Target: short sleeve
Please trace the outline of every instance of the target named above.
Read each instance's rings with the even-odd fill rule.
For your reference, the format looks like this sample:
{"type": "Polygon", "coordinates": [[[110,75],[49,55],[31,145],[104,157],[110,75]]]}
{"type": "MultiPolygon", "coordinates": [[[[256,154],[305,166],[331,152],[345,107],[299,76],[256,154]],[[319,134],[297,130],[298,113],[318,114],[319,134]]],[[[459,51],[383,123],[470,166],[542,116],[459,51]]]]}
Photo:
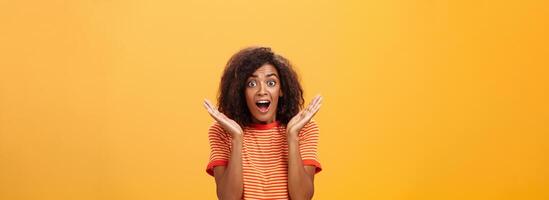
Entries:
{"type": "Polygon", "coordinates": [[[227,165],[229,158],[231,145],[229,136],[226,132],[218,122],[214,122],[210,127],[208,131],[208,136],[210,147],[210,155],[209,162],[206,168],[207,173],[212,176],[214,175],[213,168],[217,166],[223,166],[227,165]]]}
{"type": "Polygon", "coordinates": [[[317,153],[319,137],[319,129],[315,121],[310,121],[303,127],[298,135],[299,137],[299,146],[302,160],[304,165],[316,166],[315,174],[316,173],[320,172],[322,169],[320,162],[318,158],[318,153],[317,153]]]}

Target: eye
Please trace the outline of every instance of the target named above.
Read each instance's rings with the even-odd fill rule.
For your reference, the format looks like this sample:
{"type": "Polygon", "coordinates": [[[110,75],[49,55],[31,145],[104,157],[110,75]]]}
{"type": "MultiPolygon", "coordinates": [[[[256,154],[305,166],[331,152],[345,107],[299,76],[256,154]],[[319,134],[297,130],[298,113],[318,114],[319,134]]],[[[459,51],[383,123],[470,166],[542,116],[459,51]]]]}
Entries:
{"type": "Polygon", "coordinates": [[[270,81],[267,81],[267,85],[272,87],[273,86],[277,85],[276,84],[276,81],[272,80],[268,80],[270,81]]]}
{"type": "Polygon", "coordinates": [[[258,84],[253,80],[251,82],[250,80],[247,84],[248,87],[254,87],[258,84]]]}

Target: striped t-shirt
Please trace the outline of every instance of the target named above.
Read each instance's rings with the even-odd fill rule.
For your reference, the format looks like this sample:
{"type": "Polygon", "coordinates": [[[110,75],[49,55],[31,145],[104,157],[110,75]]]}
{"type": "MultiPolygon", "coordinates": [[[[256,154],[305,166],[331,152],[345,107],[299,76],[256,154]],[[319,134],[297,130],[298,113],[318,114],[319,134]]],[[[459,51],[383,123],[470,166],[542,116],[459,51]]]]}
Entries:
{"type": "MultiPolygon", "coordinates": [[[[243,199],[289,199],[288,188],[288,148],[285,127],[278,122],[274,122],[269,124],[252,124],[243,128],[242,159],[243,181],[243,199]]],[[[226,132],[218,122],[214,122],[209,129],[209,139],[211,150],[209,162],[206,169],[207,173],[213,176],[213,167],[218,166],[227,165],[230,156],[231,144],[231,137],[230,133],[226,132]]],[[[299,148],[304,165],[309,165],[316,166],[316,173],[321,172],[321,166],[318,159],[317,152],[317,147],[319,136],[319,130],[317,125],[314,121],[310,121],[301,130],[299,134],[299,148]]]]}

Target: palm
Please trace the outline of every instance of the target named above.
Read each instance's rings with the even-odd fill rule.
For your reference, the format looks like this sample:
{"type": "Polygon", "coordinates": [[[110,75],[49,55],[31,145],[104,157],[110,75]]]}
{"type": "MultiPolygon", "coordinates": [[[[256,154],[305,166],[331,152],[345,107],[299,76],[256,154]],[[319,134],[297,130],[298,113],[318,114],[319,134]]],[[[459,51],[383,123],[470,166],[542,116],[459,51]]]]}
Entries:
{"type": "Polygon", "coordinates": [[[297,134],[312,118],[318,111],[321,105],[322,100],[322,96],[318,95],[317,95],[309,105],[305,109],[301,111],[290,120],[287,125],[287,132],[290,134],[297,134]]]}
{"type": "Polygon", "coordinates": [[[216,121],[220,123],[223,128],[231,134],[231,136],[238,136],[242,135],[243,131],[239,124],[222,113],[218,111],[218,109],[213,106],[209,100],[205,100],[204,105],[206,108],[208,112],[216,121]]]}

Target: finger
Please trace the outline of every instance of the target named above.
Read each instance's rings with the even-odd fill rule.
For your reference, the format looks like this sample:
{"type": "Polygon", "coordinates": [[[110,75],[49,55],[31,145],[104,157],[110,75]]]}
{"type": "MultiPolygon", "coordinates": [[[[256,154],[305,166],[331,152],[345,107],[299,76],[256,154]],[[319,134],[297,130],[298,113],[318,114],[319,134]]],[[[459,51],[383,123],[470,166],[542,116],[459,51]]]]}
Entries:
{"type": "Polygon", "coordinates": [[[221,122],[224,120],[222,119],[224,118],[220,117],[219,112],[218,110],[212,107],[211,102],[210,103],[207,99],[206,101],[205,99],[204,106],[207,108],[208,112],[216,121],[221,122]]]}
{"type": "Polygon", "coordinates": [[[313,100],[307,107],[306,109],[300,112],[301,114],[299,118],[297,119],[297,123],[306,123],[311,120],[313,116],[317,113],[320,107],[322,101],[322,97],[323,96],[317,95],[313,100]]]}
{"type": "Polygon", "coordinates": [[[317,110],[320,106],[322,104],[322,100],[323,100],[322,96],[320,96],[313,108],[313,110],[317,110]]]}
{"type": "Polygon", "coordinates": [[[313,115],[315,115],[319,110],[322,104],[318,104],[314,109],[313,107],[313,115]]]}
{"type": "Polygon", "coordinates": [[[228,119],[226,120],[230,119],[223,113],[218,111],[219,116],[224,119],[228,119]]]}
{"type": "Polygon", "coordinates": [[[314,100],[310,103],[309,104],[305,109],[305,112],[310,112],[310,111],[314,104],[316,100],[316,99],[317,98],[313,99],[314,100]]]}
{"type": "Polygon", "coordinates": [[[309,113],[308,111],[307,120],[309,120],[315,115],[317,110],[314,108],[313,107],[309,113]]]}
{"type": "Polygon", "coordinates": [[[209,111],[209,108],[207,104],[205,103],[207,102],[203,102],[203,105],[205,109],[209,111]]]}
{"type": "Polygon", "coordinates": [[[303,113],[301,114],[305,114],[309,112],[311,105],[310,103],[304,110],[302,110],[303,113]]]}
{"type": "Polygon", "coordinates": [[[315,98],[313,103],[316,104],[320,101],[321,97],[320,95],[317,95],[315,98]]]}
{"type": "Polygon", "coordinates": [[[311,109],[309,113],[309,117],[312,118],[319,110],[321,106],[322,99],[320,98],[316,103],[311,109]]]}
{"type": "Polygon", "coordinates": [[[318,110],[321,104],[323,99],[322,96],[319,96],[316,102],[315,103],[315,104],[312,109],[314,111],[318,110]]]}
{"type": "Polygon", "coordinates": [[[321,96],[320,95],[316,95],[313,99],[310,104],[313,105],[317,103],[321,96]]]}
{"type": "Polygon", "coordinates": [[[208,111],[211,117],[212,116],[216,121],[220,121],[222,119],[215,113],[216,112],[210,109],[208,111]]]}
{"type": "Polygon", "coordinates": [[[223,121],[228,121],[229,119],[226,115],[218,110],[219,109],[213,108],[209,108],[212,110],[212,114],[216,117],[218,121],[222,122],[223,121]]]}
{"type": "Polygon", "coordinates": [[[204,99],[204,104],[208,106],[209,108],[209,100],[208,99],[204,99]]]}
{"type": "Polygon", "coordinates": [[[322,100],[322,96],[321,95],[317,95],[313,104],[313,107],[319,104],[322,100]]]}
{"type": "Polygon", "coordinates": [[[316,95],[315,98],[314,97],[312,101],[307,108],[308,112],[311,112],[316,105],[318,104],[321,99],[321,96],[320,95],[316,95]]]}
{"type": "Polygon", "coordinates": [[[299,118],[297,119],[300,119],[305,116],[307,112],[305,111],[307,110],[303,110],[298,113],[299,118]]]}
{"type": "Polygon", "coordinates": [[[208,102],[204,102],[203,106],[204,104],[204,106],[207,110],[209,114],[213,114],[213,110],[211,108],[207,103],[208,102]]]}
{"type": "Polygon", "coordinates": [[[221,119],[220,123],[222,123],[224,127],[226,127],[230,129],[241,129],[239,124],[237,123],[233,120],[228,117],[223,113],[222,112],[218,112],[218,115],[221,119]]]}
{"type": "Polygon", "coordinates": [[[205,102],[205,105],[208,111],[212,116],[217,117],[218,113],[217,115],[217,109],[213,108],[212,108],[211,104],[210,104],[207,102],[205,102]]]}
{"type": "Polygon", "coordinates": [[[212,112],[212,114],[214,109],[210,101],[206,99],[204,99],[204,103],[210,112],[211,110],[212,112]]]}
{"type": "Polygon", "coordinates": [[[204,99],[203,104],[205,107],[205,108],[209,110],[210,106],[209,107],[208,103],[206,99],[204,99]]]}
{"type": "Polygon", "coordinates": [[[205,101],[208,106],[209,107],[213,110],[217,110],[217,108],[212,104],[210,100],[206,99],[205,100],[205,101]]]}
{"type": "Polygon", "coordinates": [[[320,94],[318,94],[316,95],[314,101],[315,99],[315,103],[319,101],[322,97],[320,94]]]}
{"type": "Polygon", "coordinates": [[[218,109],[207,99],[204,101],[206,101],[211,110],[213,114],[218,116],[219,117],[220,117],[220,113],[218,109]]]}

